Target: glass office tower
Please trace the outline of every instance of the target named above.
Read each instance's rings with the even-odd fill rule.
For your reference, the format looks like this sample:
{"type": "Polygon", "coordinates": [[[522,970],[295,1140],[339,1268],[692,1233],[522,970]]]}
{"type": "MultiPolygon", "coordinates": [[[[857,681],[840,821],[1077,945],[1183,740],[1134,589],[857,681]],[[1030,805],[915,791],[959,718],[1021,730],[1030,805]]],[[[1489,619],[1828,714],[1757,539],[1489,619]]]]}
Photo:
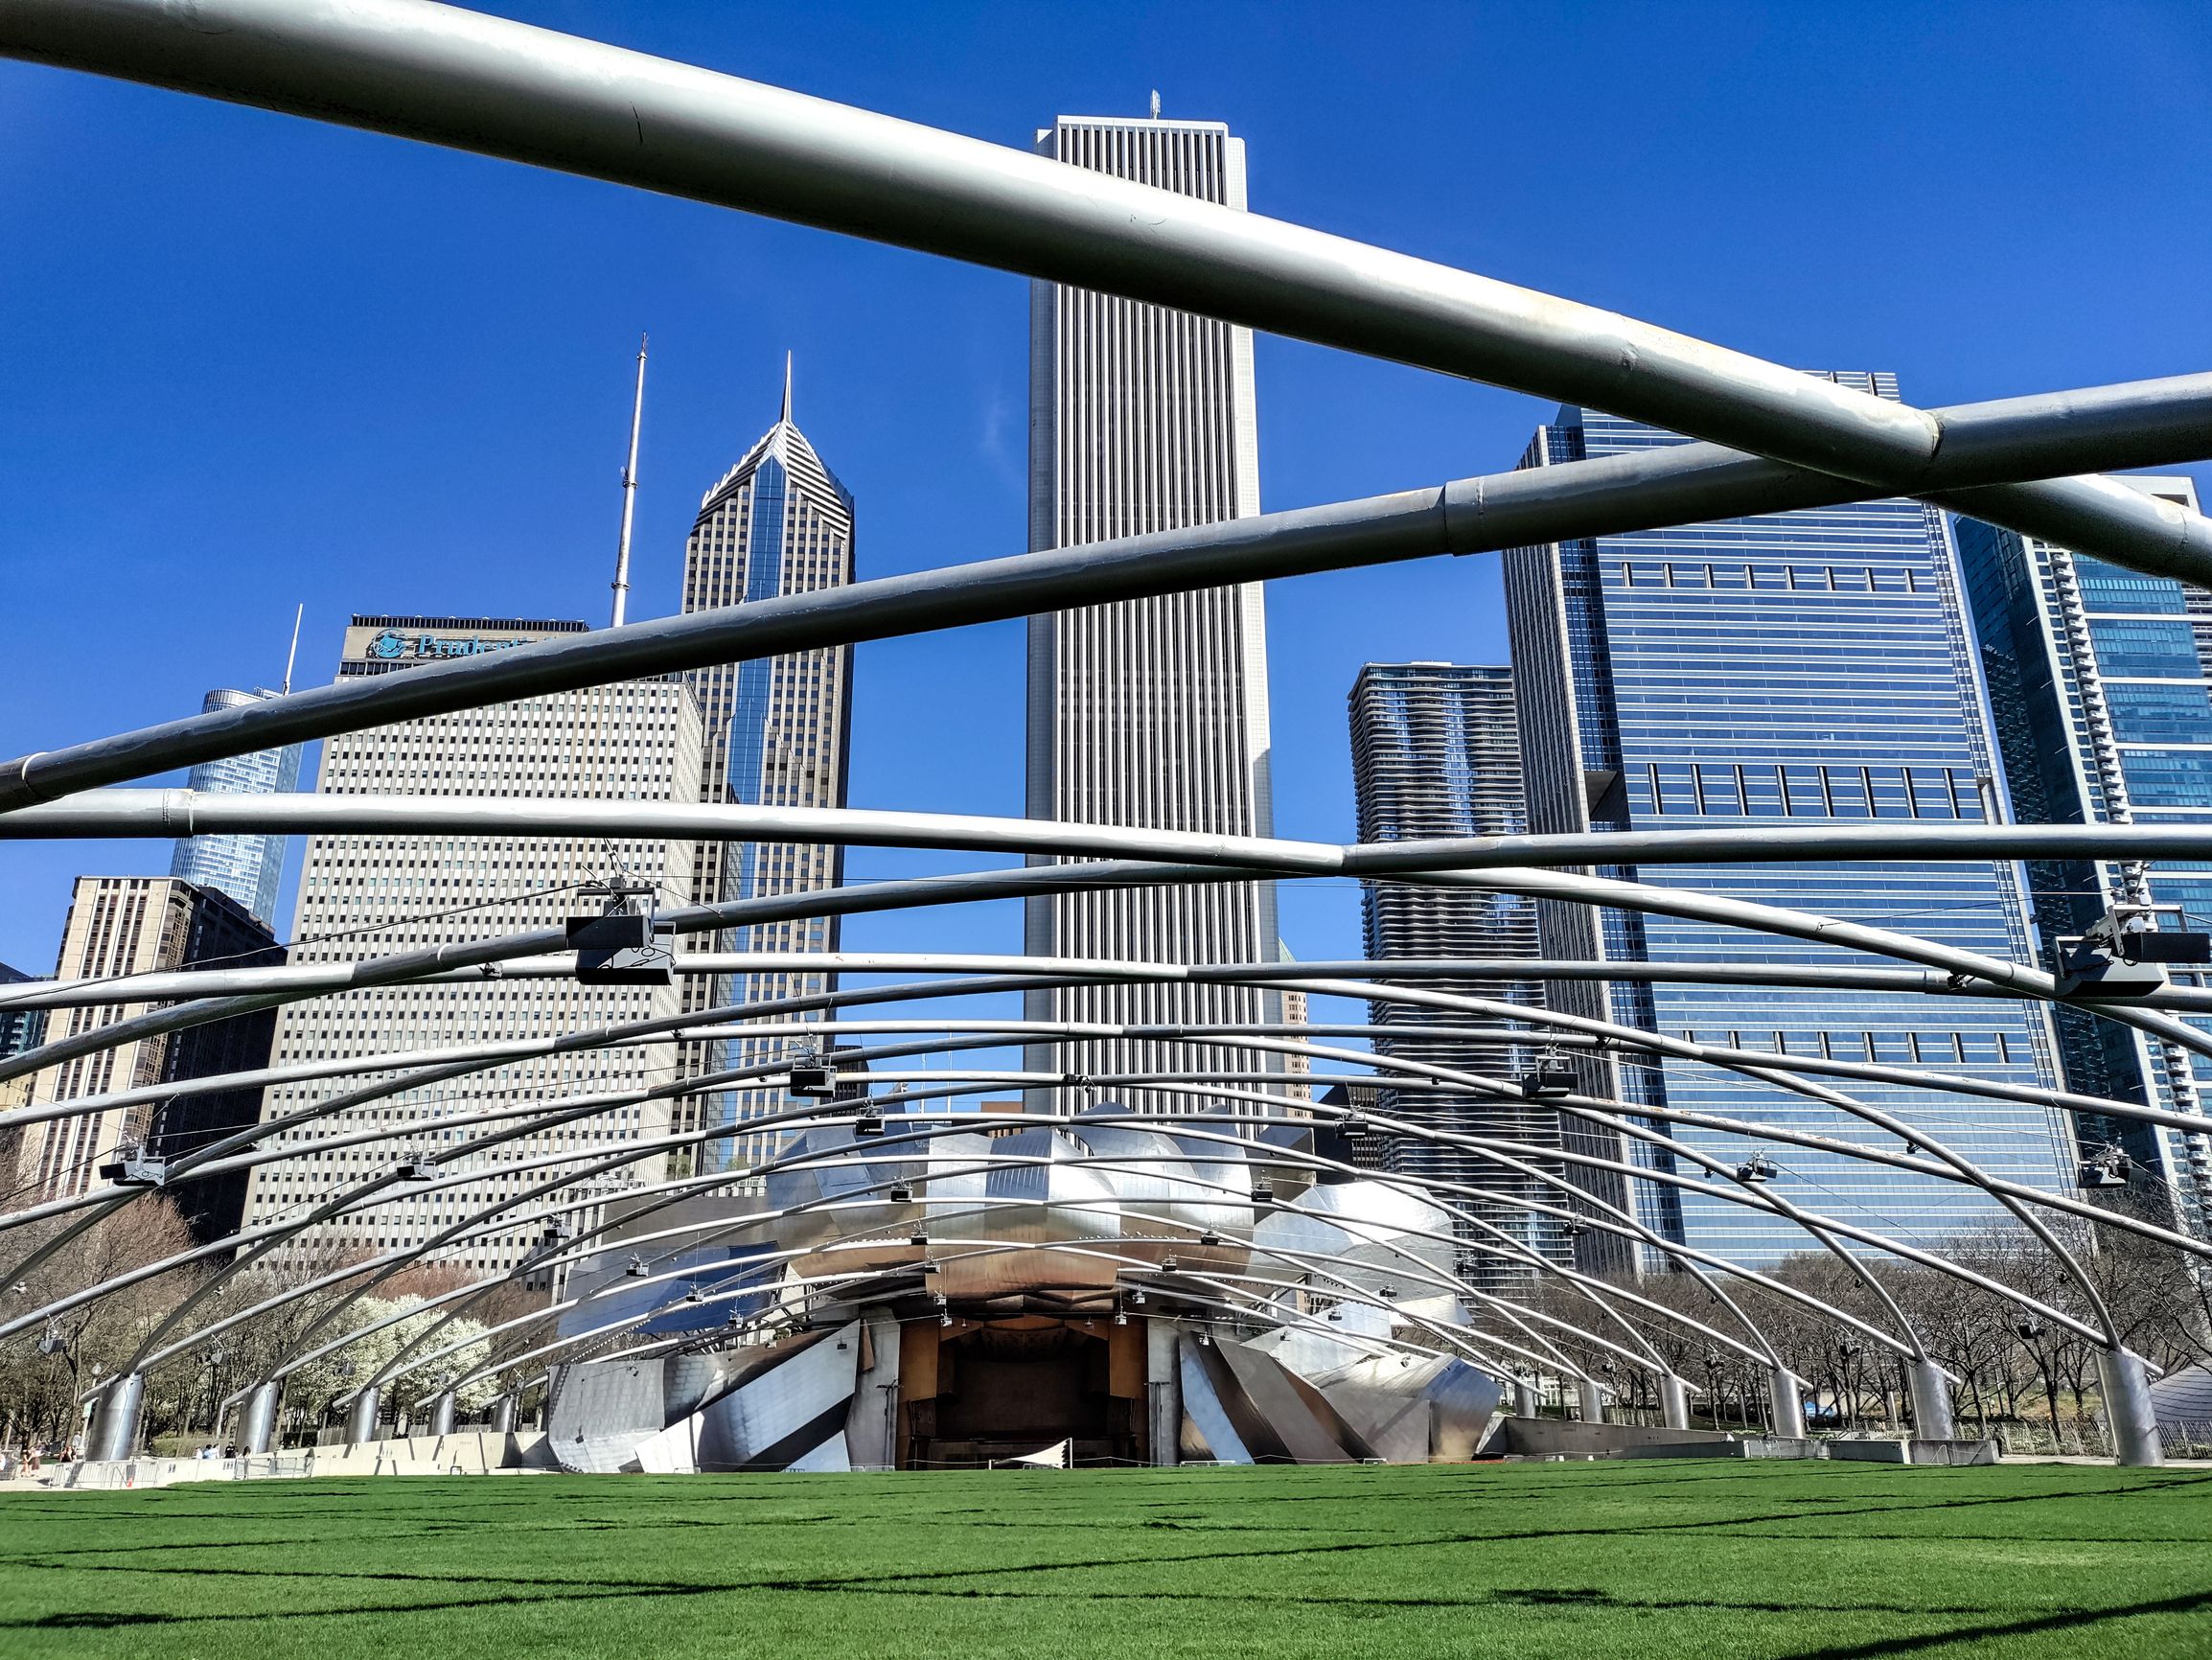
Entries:
{"type": "MultiPolygon", "coordinates": [[[[272,929],[288,839],[280,835],[223,835],[181,839],[175,843],[171,876],[220,891],[246,908],[265,927],[272,929]]],[[[198,793],[288,794],[297,789],[304,747],[294,745],[199,763],[190,770],[189,788],[198,793]]],[[[205,695],[203,714],[252,704],[280,695],[265,689],[247,691],[218,689],[205,695]]]]}
{"type": "MultiPolygon", "coordinates": [[[[789,359],[778,420],[703,496],[685,549],[682,609],[685,613],[845,586],[854,580],[855,501],[793,421],[789,359]]],[[[853,649],[848,643],[689,671],[703,724],[702,800],[840,809],[847,799],[853,649]]],[[[843,849],[833,844],[702,842],[697,843],[692,892],[702,904],[811,892],[841,885],[843,849]]],[[[784,968],[686,982],[686,1008],[818,995],[837,985],[828,970],[784,968]]],[[[831,954],[840,944],[838,917],[789,918],[729,931],[722,938],[726,950],[768,954],[831,954]]],[[[779,1088],[731,1091],[683,1104],[676,1128],[699,1127],[704,1114],[725,1124],[787,1110],[794,1105],[779,1088]]],[[[772,1061],[795,1049],[785,1039],[684,1044],[683,1067],[691,1074],[772,1061]]],[[[708,1144],[702,1155],[712,1167],[752,1164],[776,1153],[784,1137],[767,1132],[708,1144]]]]}
{"type": "MultiPolygon", "coordinates": [[[[2212,826],[2212,592],[2119,567],[1977,520],[1960,519],[1955,533],[1988,681],[2016,818],[2028,822],[2179,822],[2212,826]]],[[[2051,860],[2027,865],[2042,960],[2055,968],[2062,937],[2079,934],[2114,901],[2178,906],[2189,929],[2212,929],[2212,863],[2156,864],[2051,860]]],[[[2056,1011],[2062,1060],[2070,1088],[2200,1115],[2212,1083],[2212,1063],[2075,1007],[2056,1011]]],[[[2212,1214],[2212,1142],[2206,1137],[2085,1116],[2077,1128],[2085,1154],[2116,1149],[2131,1158],[2133,1196],[2203,1230],[2212,1214]]],[[[2123,482],[2195,510],[2196,489],[2188,477],[2130,477],[2123,482]]]]}
{"type": "MultiPolygon", "coordinates": [[[[1348,700],[1358,834],[1361,842],[1520,834],[1526,826],[1512,676],[1506,667],[1419,662],[1362,666],[1348,700]]],[[[1494,961],[1540,956],[1535,905],[1524,896],[1462,888],[1369,882],[1362,887],[1365,952],[1372,959],[1494,961]]],[[[1448,1202],[1554,1261],[1574,1259],[1563,1223],[1512,1201],[1557,1205],[1559,1189],[1473,1153],[1394,1136],[1387,1142],[1385,1168],[1478,1187],[1496,1199],[1452,1194],[1448,1202]]],[[[1543,1105],[1458,1090],[1383,1091],[1377,1110],[1389,1117],[1544,1147],[1558,1146],[1558,1114],[1543,1105]]],[[[1378,1053],[1496,1078],[1525,1070],[1537,1052],[1528,1045],[1424,1036],[1377,1037],[1378,1053]]],[[[1484,978],[1406,982],[1427,989],[1541,1007],[1544,990],[1535,980],[1484,978]]],[[[1490,1026],[1494,1019],[1379,1001],[1370,1006],[1375,1026],[1490,1026]]],[[[1495,1288],[1526,1278],[1531,1271],[1486,1254],[1467,1264],[1477,1283],[1495,1288]]],[[[1461,1223],[1461,1232],[1497,1243],[1496,1234],[1461,1223]]]]}
{"type": "MultiPolygon", "coordinates": [[[[1888,499],[1510,551],[1505,570],[1532,831],[1565,832],[1995,818],[1995,756],[1968,639],[1952,551],[1939,515],[1911,501],[1888,499]]],[[[2056,1085],[2055,1040],[2040,1005],[1886,990],[1617,981],[1552,986],[1555,1005],[1729,1047],[1909,1066],[2027,1086],[2056,1085]]],[[[1775,1190],[1801,1206],[1924,1246],[2000,1213],[1970,1188],[1832,1155],[1678,1125],[1666,1135],[1720,1162],[1730,1173],[1711,1177],[1671,1152],[1567,1122],[1568,1144],[1676,1169],[1693,1183],[1667,1194],[1634,1183],[1644,1220],[1691,1243],[1757,1263],[1813,1247],[1797,1226],[1710,1196],[1763,1145],[1775,1167],[1775,1190]]],[[[2016,866],[2008,864],[1881,862],[1647,866],[1610,871],[1656,886],[1767,903],[1891,929],[2013,961],[2028,957],[2027,912],[2016,866]]],[[[1543,903],[1538,920],[1548,957],[1880,967],[1887,959],[1703,922],[1543,903]]],[[[2000,1176],[2048,1189],[2072,1183],[2070,1129],[2045,1108],[1855,1080],[1837,1086],[1909,1121],[2000,1176]]],[[[1698,1064],[1585,1063],[1585,1079],[1648,1104],[1811,1131],[1895,1152],[1897,1140],[1804,1095],[1698,1064]]],[[[1552,465],[1681,443],[1676,434],[1571,407],[1535,436],[1523,465],[1552,465]]],[[[1839,374],[1832,379],[1875,396],[1897,397],[1891,375],[1839,374]]],[[[1601,1194],[1618,1200],[1625,1187],[1599,1180],[1601,1194]]]]}

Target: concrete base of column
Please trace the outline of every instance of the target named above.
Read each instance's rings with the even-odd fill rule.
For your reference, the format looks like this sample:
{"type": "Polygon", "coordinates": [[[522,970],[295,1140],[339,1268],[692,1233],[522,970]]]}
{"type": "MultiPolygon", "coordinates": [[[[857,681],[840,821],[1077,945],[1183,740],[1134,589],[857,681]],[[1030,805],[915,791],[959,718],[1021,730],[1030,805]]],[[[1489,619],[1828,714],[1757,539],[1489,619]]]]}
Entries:
{"type": "Polygon", "coordinates": [[[86,1432],[83,1455],[87,1460],[105,1461],[128,1459],[135,1450],[145,1386],[144,1372],[130,1372],[113,1379],[100,1390],[86,1432]]]}
{"type": "Polygon", "coordinates": [[[2099,1349],[2095,1356],[2116,1464],[2125,1466],[2156,1466],[2165,1463],[2149,1389],[2149,1379],[2145,1362],[2132,1351],[2099,1349]]]}
{"type": "Polygon", "coordinates": [[[360,1390],[354,1399],[348,1415],[347,1444],[360,1444],[378,1439],[378,1423],[380,1407],[380,1392],[377,1386],[369,1385],[360,1390]]]}
{"type": "Polygon", "coordinates": [[[1602,1423],[1604,1419],[1602,1388],[1596,1379],[1585,1378],[1578,1381],[1581,1420],[1590,1423],[1602,1423]]]}
{"type": "Polygon", "coordinates": [[[1770,1395],[1772,1410],[1771,1435],[1783,1439],[1805,1439],[1807,1432],[1803,1396],[1803,1381],[1786,1369],[1775,1368],[1770,1377],[1770,1395]]]}
{"type": "Polygon", "coordinates": [[[1664,1426],[1674,1429],[1686,1429],[1690,1427],[1690,1418],[1687,1389],[1683,1379],[1671,1374],[1664,1374],[1658,1380],[1664,1426]]]}
{"type": "Polygon", "coordinates": [[[1908,1361],[1908,1377],[1914,1435],[1921,1440],[1948,1441],[1956,1438],[1955,1418],[1948,1380],[1936,1363],[1926,1358],[1908,1361]]]}
{"type": "Polygon", "coordinates": [[[265,1454],[273,1449],[282,1385],[274,1380],[260,1385],[248,1395],[243,1405],[238,1447],[242,1454],[265,1454]]]}

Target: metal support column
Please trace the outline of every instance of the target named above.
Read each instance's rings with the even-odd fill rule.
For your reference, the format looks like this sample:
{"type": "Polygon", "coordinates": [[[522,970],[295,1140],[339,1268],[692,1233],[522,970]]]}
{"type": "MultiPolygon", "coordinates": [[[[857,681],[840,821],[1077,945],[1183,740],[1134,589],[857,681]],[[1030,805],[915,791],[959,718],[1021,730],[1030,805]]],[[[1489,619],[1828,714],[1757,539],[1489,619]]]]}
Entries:
{"type": "Polygon", "coordinates": [[[2128,1349],[2098,1349],[2096,1358],[2099,1379],[2113,1445],[2115,1463],[2124,1466],[2156,1466],[2165,1462],[2149,1392],[2149,1381],[2144,1359],[2128,1349]]]}
{"type": "Polygon", "coordinates": [[[1770,1399],[1772,1411],[1771,1435],[1785,1439],[1806,1439],[1807,1431],[1803,1395],[1804,1381],[1785,1368],[1777,1367],[1772,1370],[1770,1381],[1770,1399]]]}
{"type": "Polygon", "coordinates": [[[493,1403],[491,1408],[490,1426],[493,1433],[505,1434],[515,1431],[518,1416],[518,1399],[514,1392],[500,1395],[493,1403]]]}
{"type": "Polygon", "coordinates": [[[375,1441],[378,1437],[378,1422],[380,1405],[380,1391],[373,1384],[362,1388],[355,1397],[348,1415],[347,1443],[357,1445],[375,1441]]]}
{"type": "Polygon", "coordinates": [[[434,1437],[443,1438],[454,1433],[457,1406],[455,1392],[449,1390],[438,1395],[433,1400],[429,1433],[434,1437]]]}
{"type": "Polygon", "coordinates": [[[1178,1328],[1170,1320],[1153,1319],[1146,1322],[1146,1391],[1147,1427],[1151,1463],[1158,1467],[1179,1464],[1183,1412],[1180,1370],[1177,1348],[1178,1328]]]}
{"type": "Polygon", "coordinates": [[[257,1386],[248,1396],[242,1416],[239,1447],[240,1453],[251,1455],[265,1454],[273,1450],[282,1385],[271,1379],[257,1386]]]}
{"type": "Polygon", "coordinates": [[[1604,1421],[1602,1386],[1595,1379],[1586,1377],[1579,1380],[1580,1415],[1582,1421],[1589,1423],[1601,1423],[1604,1421]]]}
{"type": "Polygon", "coordinates": [[[95,1462],[129,1459],[135,1448],[145,1385],[145,1373],[134,1372],[118,1376],[103,1387],[97,1398],[85,1437],[84,1457],[95,1462]]]}
{"type": "Polygon", "coordinates": [[[1516,1378],[1512,1383],[1515,1415],[1524,1418],[1536,1418],[1541,1416],[1541,1395],[1535,1384],[1530,1380],[1516,1378]]]}
{"type": "Polygon", "coordinates": [[[1671,1373],[1661,1375],[1658,1381],[1664,1426],[1672,1429],[1686,1429],[1690,1427],[1690,1419],[1687,1388],[1683,1379],[1671,1373]]]}
{"type": "Polygon", "coordinates": [[[1935,1361],[1924,1358],[1910,1361],[1907,1368],[1914,1435],[1917,1439],[1945,1441],[1955,1439],[1956,1427],[1948,1379],[1935,1361]]]}

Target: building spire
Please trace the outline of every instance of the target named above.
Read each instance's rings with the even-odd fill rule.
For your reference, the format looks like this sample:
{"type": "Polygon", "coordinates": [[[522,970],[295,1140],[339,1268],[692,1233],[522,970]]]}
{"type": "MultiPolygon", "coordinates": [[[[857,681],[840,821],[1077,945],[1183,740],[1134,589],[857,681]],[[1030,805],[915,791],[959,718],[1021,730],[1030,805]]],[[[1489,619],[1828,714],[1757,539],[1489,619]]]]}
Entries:
{"type": "Polygon", "coordinates": [[[288,660],[282,687],[282,695],[289,695],[296,660],[297,646],[304,615],[304,602],[301,602],[295,612],[295,623],[288,655],[288,660]]]}
{"type": "Polygon", "coordinates": [[[793,389],[793,354],[787,350],[785,375],[779,423],[788,424],[792,421],[793,389]]]}
{"type": "Polygon", "coordinates": [[[622,475],[623,502],[616,570],[612,586],[611,627],[620,628],[625,624],[638,454],[647,357],[647,336],[642,334],[636,362],[636,384],[627,463],[622,475]]]}

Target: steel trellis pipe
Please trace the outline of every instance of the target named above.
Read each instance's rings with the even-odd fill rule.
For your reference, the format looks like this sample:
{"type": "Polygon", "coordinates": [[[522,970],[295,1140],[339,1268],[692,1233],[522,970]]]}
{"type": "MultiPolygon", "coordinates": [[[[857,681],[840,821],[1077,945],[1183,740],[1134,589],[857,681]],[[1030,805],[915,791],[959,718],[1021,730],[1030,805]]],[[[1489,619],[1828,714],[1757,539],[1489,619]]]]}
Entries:
{"type": "MultiPolygon", "coordinates": [[[[1388,844],[1318,845],[1330,872],[1437,886],[1469,886],[1709,920],[1914,962],[2054,1000],[2057,982],[2040,971],[1900,934],[1781,907],[1572,872],[1510,867],[1472,872],[1403,869],[1388,844]]],[[[678,934],[720,930],[754,922],[1133,886],[1194,883],[1310,873],[1299,865],[1256,863],[1198,865],[1119,860],[944,875],[679,908],[660,916],[659,928],[678,934]]],[[[0,1060],[0,1081],[134,1039],[300,1000],[312,991],[290,990],[201,1000],[126,1019],[0,1060]]],[[[398,985],[456,968],[482,967],[563,949],[565,932],[549,928],[501,937],[421,948],[351,964],[345,989],[398,985]]],[[[2212,1055],[2212,1039],[2181,1021],[2144,1011],[2097,1009],[2113,1019],[2155,1032],[2169,1042],[2212,1055]]]]}
{"type": "MultiPolygon", "coordinates": [[[[1773,464],[1694,446],[1460,480],[1444,486],[885,578],[534,643],[485,656],[423,665],[400,676],[355,679],[0,763],[0,812],[192,763],[487,703],[711,664],[991,621],[1119,599],[1446,554],[1489,551],[1806,505],[1783,493],[1715,488],[1715,476],[1773,464]]],[[[2108,491],[2118,511],[2158,519],[2162,564],[2139,553],[2134,564],[2212,587],[2212,524],[2109,481],[2072,479],[2020,489],[2108,491]]],[[[2192,409],[2186,455],[2204,452],[2211,375],[2174,394],[2192,409]]],[[[2129,564],[2070,525],[2043,524],[2045,538],[2129,564]]],[[[2016,423],[2072,433],[2068,399],[2016,423]]],[[[2013,408],[1993,403],[1938,412],[1947,433],[1972,423],[1969,411],[2013,408]]]]}
{"type": "MultiPolygon", "coordinates": [[[[2052,1107],[2081,1111],[2112,1111],[2126,1117],[2194,1130],[2200,1121],[2189,1117],[2096,1098],[1992,1084],[1915,1070],[1827,1061],[1698,1045],[1632,1027],[1460,995],[1409,987],[1371,988],[1308,980],[1294,982],[1296,988],[1323,994],[1364,995],[1375,1000],[1533,1022],[1605,1047],[1620,1045],[1755,1073],[1785,1088],[1803,1089],[1799,1084],[1775,1072],[1822,1072],[1924,1088],[1997,1095],[2001,1098],[2040,1101],[2052,1107]]],[[[401,1076],[383,1084],[327,1099],[280,1119],[267,1120],[187,1156],[178,1172],[214,1162],[224,1151],[320,1118],[334,1117],[361,1103],[452,1076],[476,1067],[450,1067],[401,1076]]],[[[904,1030],[946,1031],[941,1022],[839,1021],[788,1026],[684,1027],[687,1035],[815,1036],[819,1031],[854,1030],[881,1033],[904,1030]]],[[[1899,1161],[1826,1138],[1669,1111],[1663,1117],[1750,1135],[1763,1135],[1938,1174],[1917,1161],[1899,1161]]],[[[135,1191],[112,1198],[97,1192],[0,1217],[0,1227],[14,1226],[82,1205],[125,1203],[135,1191]]],[[[1980,1180],[2000,1202],[2016,1196],[2080,1215],[2091,1213],[2088,1209],[2063,1199],[1985,1177],[1980,1180]]],[[[426,1129],[488,1121],[512,1115],[500,1113],[428,1121],[409,1129],[368,1133],[371,1139],[406,1140],[426,1129]]],[[[610,1108],[682,1092],[679,1086],[660,1086],[635,1093],[583,1097],[610,1108]]],[[[867,991],[798,999],[805,1003],[870,1001],[906,988],[871,988],[867,991]]],[[[2096,1218],[2170,1242],[2179,1238],[2146,1223],[2095,1211],[2096,1218]]],[[[700,1087],[723,1084],[773,1072],[780,1063],[761,1063],[702,1081],[700,1087]]],[[[643,1022],[635,1028],[590,1034],[604,1040],[665,1033],[669,1021],[643,1022]]],[[[1019,1022],[958,1022],[959,1029],[1020,1033],[1039,1029],[1019,1022]]],[[[1171,1036],[1191,1036],[1184,1027],[1130,1027],[1117,1024],[1107,1035],[1147,1032],[1171,1036]]],[[[362,1057],[359,1070],[380,1071],[406,1063],[409,1056],[362,1057]]],[[[552,1123],[556,1109],[579,1105],[574,1097],[518,1111],[541,1111],[552,1123]]],[[[283,1153],[223,1163],[219,1168],[263,1163],[292,1154],[283,1153]]],[[[506,1047],[484,1046],[488,1066],[512,1053],[506,1047]]],[[[64,1105],[79,1110],[93,1110],[106,1104],[96,1097],[64,1105]]],[[[1823,1092],[1804,1091],[1835,1105],[1852,1100],[1823,1092]]],[[[914,1046],[869,1050],[874,1056],[911,1052],[914,1046]]],[[[331,1143],[319,1142],[297,1150],[302,1156],[331,1143]]],[[[1311,1036],[1327,1029],[1309,1026],[1299,1029],[1311,1036]]],[[[1905,1132],[1885,1121],[1878,1126],[1902,1136],[1905,1132]]],[[[1050,1027],[1058,1033],[1076,1030],[1063,1023],[1050,1027]]],[[[743,1012],[758,1013],[779,1005],[772,1003],[743,1012]]],[[[692,1019],[711,1019],[717,1011],[705,1011],[692,1019]]],[[[1492,1090],[1505,1099],[1510,1092],[1492,1090]]],[[[1857,1110],[1855,1102],[1841,1110],[1857,1110]]],[[[45,1109],[47,1116],[63,1109],[45,1109]]]]}
{"type": "MultiPolygon", "coordinates": [[[[1900,494],[1917,494],[1947,443],[1941,420],[1647,323],[1382,249],[910,123],[541,29],[410,0],[196,0],[182,13],[162,0],[12,0],[0,14],[0,52],[459,148],[779,218],[1154,303],[1606,410],[1900,494]]],[[[2194,527],[2107,480],[1986,485],[1970,510],[2104,557],[2170,559],[2194,527]]]]}
{"type": "Polygon", "coordinates": [[[76,838],[157,840],[243,834],[622,837],[809,843],[1270,865],[1309,874],[1371,873],[1746,862],[2100,860],[2212,858],[2212,829],[2189,823],[1998,823],[1911,819],[1579,833],[1410,839],[1341,844],[1274,838],[996,816],[876,809],[498,796],[211,793],[181,789],[96,789],[0,815],[0,841],[76,838]]]}

